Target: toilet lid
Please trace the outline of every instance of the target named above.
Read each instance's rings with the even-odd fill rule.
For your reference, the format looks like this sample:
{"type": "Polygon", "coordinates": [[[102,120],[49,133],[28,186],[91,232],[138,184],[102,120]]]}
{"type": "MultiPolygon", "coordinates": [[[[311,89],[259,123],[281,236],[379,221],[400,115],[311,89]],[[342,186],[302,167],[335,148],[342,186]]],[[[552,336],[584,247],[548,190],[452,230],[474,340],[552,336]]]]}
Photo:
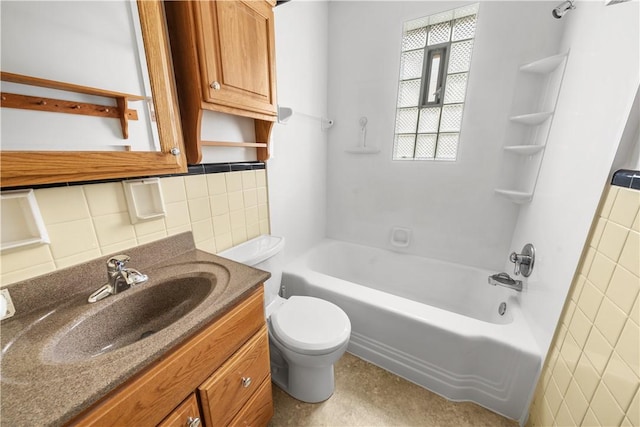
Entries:
{"type": "Polygon", "coordinates": [[[351,330],[350,320],[344,311],[334,304],[318,298],[301,296],[292,296],[275,312],[271,316],[271,324],[273,332],[281,343],[293,351],[305,353],[314,352],[329,353],[348,341],[351,330]]]}

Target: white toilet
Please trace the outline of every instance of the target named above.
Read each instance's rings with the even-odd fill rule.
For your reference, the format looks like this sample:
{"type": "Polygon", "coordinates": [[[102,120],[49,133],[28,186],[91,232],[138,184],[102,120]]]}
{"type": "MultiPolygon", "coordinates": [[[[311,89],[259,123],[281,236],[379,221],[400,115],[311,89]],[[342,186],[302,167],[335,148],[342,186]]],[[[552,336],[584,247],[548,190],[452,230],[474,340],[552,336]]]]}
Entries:
{"type": "Polygon", "coordinates": [[[299,400],[312,403],[324,401],[332,395],[334,390],[334,365],[345,352],[348,344],[351,330],[350,320],[344,311],[334,304],[318,298],[303,296],[293,296],[286,300],[278,295],[282,273],[281,252],[284,246],[284,238],[273,236],[263,235],[218,254],[223,257],[270,272],[272,276],[265,284],[265,310],[269,332],[272,381],[293,397],[299,400]]]}

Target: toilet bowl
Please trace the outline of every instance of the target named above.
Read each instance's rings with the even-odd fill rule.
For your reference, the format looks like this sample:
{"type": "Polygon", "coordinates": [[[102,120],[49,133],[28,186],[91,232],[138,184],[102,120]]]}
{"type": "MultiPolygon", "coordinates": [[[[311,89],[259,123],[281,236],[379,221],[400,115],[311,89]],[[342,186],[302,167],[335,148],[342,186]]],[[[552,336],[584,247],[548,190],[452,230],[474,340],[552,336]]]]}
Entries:
{"type": "Polygon", "coordinates": [[[335,304],[315,297],[299,296],[291,296],[288,300],[278,296],[282,267],[280,258],[285,239],[280,237],[264,235],[217,254],[229,259],[271,272],[272,276],[265,284],[265,309],[269,335],[272,381],[293,397],[299,400],[312,403],[324,401],[332,395],[334,390],[334,365],[346,351],[352,326],[346,313],[335,304]]]}

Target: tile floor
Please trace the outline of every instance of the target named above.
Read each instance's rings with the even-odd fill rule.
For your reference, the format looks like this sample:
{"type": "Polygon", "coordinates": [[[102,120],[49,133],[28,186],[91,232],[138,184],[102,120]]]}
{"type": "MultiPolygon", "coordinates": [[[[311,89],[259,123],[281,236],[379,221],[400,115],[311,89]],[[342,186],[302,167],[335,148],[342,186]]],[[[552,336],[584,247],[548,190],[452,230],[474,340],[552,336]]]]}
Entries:
{"type": "Polygon", "coordinates": [[[461,427],[466,426],[517,427],[517,422],[498,415],[473,403],[465,402],[452,402],[350,354],[346,353],[336,365],[336,388],[332,397],[326,401],[318,404],[303,403],[292,398],[276,386],[273,386],[275,414],[270,423],[270,427],[289,426],[448,426],[461,427]]]}

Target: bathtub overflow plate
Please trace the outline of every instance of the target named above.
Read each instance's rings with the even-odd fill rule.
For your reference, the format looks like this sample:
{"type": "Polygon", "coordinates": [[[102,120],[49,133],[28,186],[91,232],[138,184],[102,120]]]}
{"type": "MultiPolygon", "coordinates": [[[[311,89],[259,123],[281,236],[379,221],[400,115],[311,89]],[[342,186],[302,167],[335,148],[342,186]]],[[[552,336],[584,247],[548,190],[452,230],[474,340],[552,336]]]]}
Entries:
{"type": "Polygon", "coordinates": [[[502,316],[505,314],[506,310],[507,307],[506,302],[502,302],[499,306],[498,311],[499,315],[502,316]]]}

